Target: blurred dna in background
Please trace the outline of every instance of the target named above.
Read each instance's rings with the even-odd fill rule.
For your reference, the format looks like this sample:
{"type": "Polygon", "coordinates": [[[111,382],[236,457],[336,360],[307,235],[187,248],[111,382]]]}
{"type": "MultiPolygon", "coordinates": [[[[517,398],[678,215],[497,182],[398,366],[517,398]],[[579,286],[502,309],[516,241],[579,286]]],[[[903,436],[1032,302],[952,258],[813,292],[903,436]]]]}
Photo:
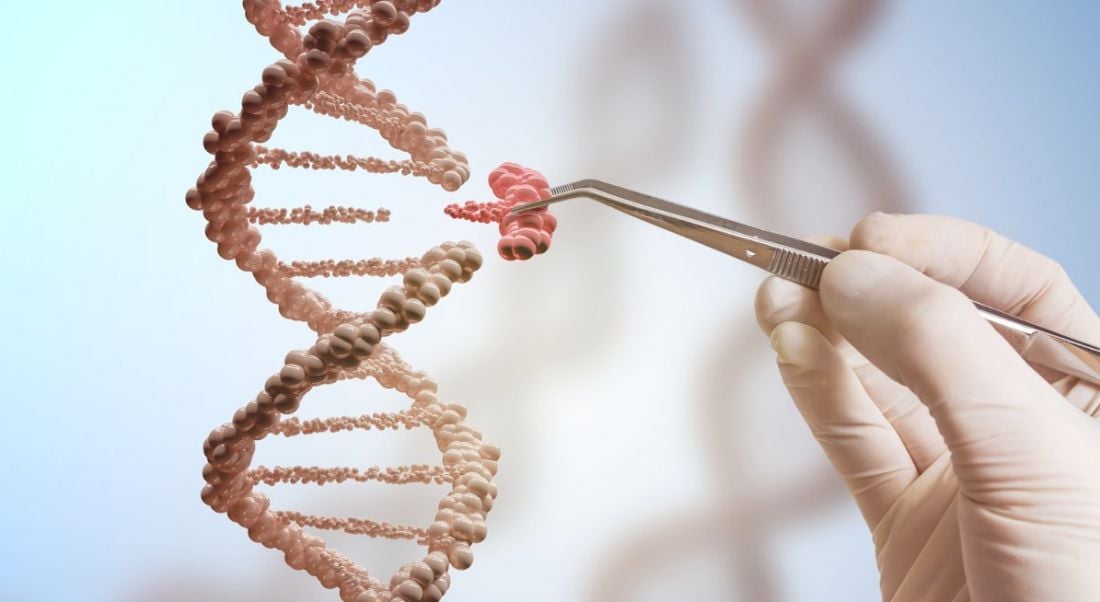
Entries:
{"type": "MultiPolygon", "coordinates": [[[[713,483],[713,496],[706,506],[685,508],[681,514],[648,516],[635,535],[615,544],[609,557],[594,570],[589,599],[595,602],[639,600],[663,581],[694,580],[692,591],[722,592],[713,599],[770,602],[784,599],[779,568],[767,549],[783,527],[815,520],[847,498],[846,491],[827,463],[813,463],[808,470],[794,466],[802,459],[784,454],[784,442],[763,440],[753,432],[764,429],[753,406],[786,401],[759,395],[759,375],[773,370],[772,354],[749,312],[731,316],[716,335],[698,378],[701,384],[693,399],[698,418],[701,459],[713,483]],[[721,558],[703,584],[698,572],[677,575],[682,558],[721,558]]],[[[733,0],[738,13],[756,31],[773,61],[769,77],[745,114],[733,117],[744,123],[735,143],[730,175],[741,204],[725,209],[739,219],[779,231],[843,232],[861,216],[872,211],[905,212],[913,209],[891,160],[865,121],[834,80],[839,64],[873,26],[885,3],[879,0],[834,0],[822,6],[773,0],[733,0]]],[[[651,80],[679,90],[691,59],[676,51],[686,32],[679,18],[682,4],[649,0],[624,19],[624,27],[648,42],[639,45],[663,56],[658,60],[639,59],[651,80]]],[[[666,130],[657,129],[656,143],[682,144],[679,117],[693,114],[687,99],[668,97],[666,130]]],[[[644,48],[631,46],[631,37],[611,34],[607,42],[621,45],[607,50],[610,57],[644,56],[644,48]]],[[[590,71],[593,81],[607,81],[599,60],[590,71]]],[[[593,121],[593,141],[613,138],[593,121]]],[[[605,88],[599,98],[614,96],[605,88]]]]}

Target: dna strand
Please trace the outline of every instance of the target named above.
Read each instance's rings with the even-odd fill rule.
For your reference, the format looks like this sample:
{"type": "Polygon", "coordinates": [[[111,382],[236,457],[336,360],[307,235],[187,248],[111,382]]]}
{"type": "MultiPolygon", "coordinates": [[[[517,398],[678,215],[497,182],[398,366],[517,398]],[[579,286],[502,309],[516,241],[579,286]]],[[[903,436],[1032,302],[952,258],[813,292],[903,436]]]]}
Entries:
{"type": "Polygon", "coordinates": [[[437,385],[425,372],[413,369],[383,339],[423,320],[428,310],[459,283],[467,282],[484,261],[471,243],[442,243],[417,258],[281,262],[273,251],[261,248],[260,225],[388,222],[390,212],[331,206],[317,211],[310,206],[290,210],[253,207],[252,171],[263,167],[398,173],[424,179],[448,192],[458,190],[470,177],[466,156],[450,148],[442,130],[429,127],[424,116],[397,102],[396,95],[356,76],[353,65],[373,48],[408,30],[412,16],[432,10],[440,0],[320,0],[295,7],[283,6],[276,0],[243,0],[246,19],[285,57],[263,70],[260,83],[243,95],[239,112],[216,112],[202,145],[214,158],[186,195],[186,204],[207,219],[206,236],[216,244],[219,255],[254,276],[284,318],[304,322],[319,335],[308,349],[291,351],[254,399],[235,412],[230,422],[214,429],[204,442],[203,502],[245,528],[251,540],[282,552],[289,567],[307,572],[347,602],[440,600],[450,586],[449,568],[466,569],[473,561],[471,546],[487,536],[485,519],[497,494],[494,478],[500,451],[465,423],[465,407],[439,399],[437,385]],[[257,442],[269,436],[293,437],[343,431],[430,428],[442,457],[442,464],[368,468],[250,467],[257,442]],[[451,484],[429,527],[397,525],[361,518],[323,517],[272,508],[268,496],[254,489],[257,484],[366,482],[451,484]],[[296,152],[264,146],[292,106],[368,126],[409,158],[402,160],[296,152]],[[410,398],[409,408],[397,412],[307,420],[291,417],[311,389],[344,380],[371,379],[410,398]],[[428,548],[424,558],[405,564],[385,583],[305,529],[337,530],[377,538],[412,540],[428,548]],[[329,301],[294,278],[403,275],[402,285],[388,287],[372,312],[335,309],[329,301]],[[347,14],[343,20],[321,19],[347,14]]]}
{"type": "Polygon", "coordinates": [[[578,141],[579,161],[586,171],[598,173],[607,180],[635,179],[641,176],[666,173],[675,168],[690,149],[692,141],[689,133],[698,126],[698,100],[691,91],[699,87],[698,77],[687,41],[691,35],[680,4],[663,0],[633,1],[630,11],[618,16],[603,34],[594,39],[585,56],[586,70],[579,75],[576,86],[579,109],[574,135],[578,141]]]}
{"type": "MultiPolygon", "coordinates": [[[[816,117],[815,123],[825,128],[830,138],[849,159],[849,167],[862,183],[871,207],[888,211],[899,211],[908,204],[905,192],[895,168],[869,128],[850,107],[828,77],[833,68],[868,28],[886,3],[879,0],[838,0],[831,3],[811,28],[802,31],[794,14],[781,3],[773,0],[735,0],[752,25],[758,30],[773,55],[780,59],[775,76],[749,111],[746,130],[741,141],[734,172],[745,197],[753,201],[754,207],[762,211],[765,222],[778,224],[792,218],[793,212],[786,214],[779,186],[782,176],[780,169],[784,128],[800,108],[816,117]]],[[[812,202],[798,204],[797,209],[809,208],[812,202]]]]}
{"type": "MultiPolygon", "coordinates": [[[[749,113],[746,130],[737,141],[734,185],[758,215],[758,220],[779,231],[793,231],[795,218],[819,203],[830,202],[830,210],[855,218],[876,209],[901,213],[913,207],[890,162],[866,126],[831,87],[828,74],[842,56],[870,26],[884,2],[876,0],[839,0],[809,29],[798,29],[796,15],[777,0],[736,0],[746,17],[763,35],[774,55],[780,58],[775,76],[749,113]],[[783,130],[800,107],[813,112],[849,161],[865,192],[858,198],[793,198],[780,193],[783,130]]],[[[700,379],[702,386],[695,398],[699,412],[699,430],[716,495],[710,506],[685,510],[683,514],[663,517],[659,527],[640,530],[637,535],[621,542],[598,568],[590,590],[589,600],[610,601],[632,600],[651,583],[635,579],[630,589],[612,577],[627,572],[650,576],[691,552],[703,550],[728,561],[723,575],[731,582],[720,585],[702,584],[702,591],[724,591],[723,599],[769,602],[783,599],[775,564],[762,551],[780,527],[811,519],[846,498],[845,488],[829,468],[765,488],[753,468],[754,454],[746,442],[749,432],[730,433],[731,425],[747,427],[751,406],[757,399],[746,389],[754,374],[772,370],[770,350],[750,316],[740,314],[718,330],[700,379]]]]}

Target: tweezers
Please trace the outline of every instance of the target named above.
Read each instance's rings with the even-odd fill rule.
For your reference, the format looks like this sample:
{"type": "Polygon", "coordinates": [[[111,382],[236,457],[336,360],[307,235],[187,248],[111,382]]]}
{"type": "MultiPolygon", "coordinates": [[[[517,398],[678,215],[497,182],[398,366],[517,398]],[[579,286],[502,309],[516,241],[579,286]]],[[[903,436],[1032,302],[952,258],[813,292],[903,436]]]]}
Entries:
{"type": "MultiPolygon", "coordinates": [[[[743,224],[598,180],[585,179],[552,188],[550,198],[511,207],[510,213],[517,213],[580,197],[585,197],[695,241],[763,269],[775,275],[813,289],[818,290],[822,272],[830,260],[838,255],[838,251],[787,236],[743,224]]],[[[1100,347],[1078,340],[974,301],[977,309],[1026,361],[1100,385],[1100,347]]]]}

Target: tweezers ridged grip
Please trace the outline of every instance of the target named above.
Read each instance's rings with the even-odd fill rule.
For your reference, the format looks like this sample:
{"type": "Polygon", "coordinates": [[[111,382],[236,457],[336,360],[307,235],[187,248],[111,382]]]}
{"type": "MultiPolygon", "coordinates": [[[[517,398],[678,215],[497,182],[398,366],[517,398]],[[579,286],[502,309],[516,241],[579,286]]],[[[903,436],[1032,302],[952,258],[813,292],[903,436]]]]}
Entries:
{"type": "Polygon", "coordinates": [[[814,289],[818,289],[821,275],[827,261],[808,255],[784,249],[777,249],[766,270],[776,275],[814,289]]]}

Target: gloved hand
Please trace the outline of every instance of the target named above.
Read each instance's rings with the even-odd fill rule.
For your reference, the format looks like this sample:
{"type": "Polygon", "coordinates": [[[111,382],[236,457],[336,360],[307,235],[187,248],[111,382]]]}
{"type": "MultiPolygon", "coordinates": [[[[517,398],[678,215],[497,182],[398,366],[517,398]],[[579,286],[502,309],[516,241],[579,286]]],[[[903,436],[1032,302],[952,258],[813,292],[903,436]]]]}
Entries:
{"type": "MultiPolygon", "coordinates": [[[[756,302],[758,322],[771,336],[782,378],[813,433],[848,486],[873,534],[883,600],[904,601],[1100,601],[1100,390],[1072,377],[1045,377],[1030,366],[980,317],[966,297],[1088,342],[1100,341],[1100,320],[1055,262],[977,225],[945,217],[874,215],[860,222],[850,236],[851,249],[834,259],[823,272],[820,294],[773,276],[760,287],[756,302]]],[[[841,240],[828,245],[845,251],[841,240]]]]}

